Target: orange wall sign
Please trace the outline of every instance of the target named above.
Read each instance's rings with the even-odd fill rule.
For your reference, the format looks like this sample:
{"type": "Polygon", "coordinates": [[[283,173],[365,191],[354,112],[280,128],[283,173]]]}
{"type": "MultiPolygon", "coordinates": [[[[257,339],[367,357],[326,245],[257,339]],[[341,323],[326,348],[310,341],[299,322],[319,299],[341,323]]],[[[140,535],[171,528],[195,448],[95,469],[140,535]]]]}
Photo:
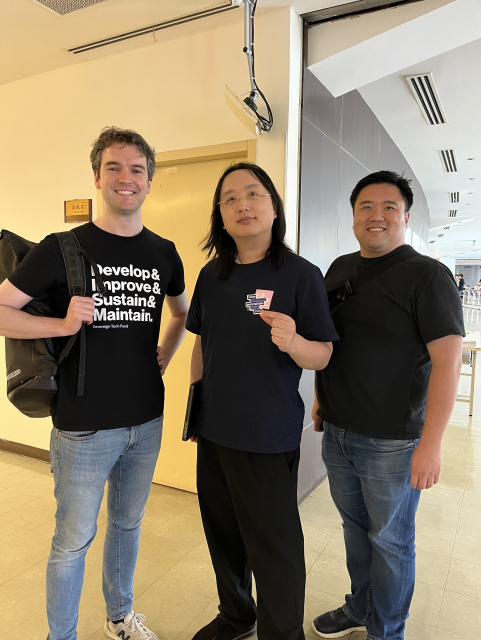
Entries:
{"type": "Polygon", "coordinates": [[[64,222],[81,222],[83,221],[87,222],[92,220],[92,199],[78,199],[76,200],[64,201],[64,222]]]}

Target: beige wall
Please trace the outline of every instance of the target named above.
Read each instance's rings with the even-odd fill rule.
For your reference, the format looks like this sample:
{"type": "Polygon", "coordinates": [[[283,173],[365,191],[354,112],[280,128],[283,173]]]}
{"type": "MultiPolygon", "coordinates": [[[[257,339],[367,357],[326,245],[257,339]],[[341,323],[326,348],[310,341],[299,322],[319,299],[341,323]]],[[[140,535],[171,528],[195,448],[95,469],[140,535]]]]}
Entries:
{"type": "MultiPolygon", "coordinates": [[[[0,158],[0,225],[36,242],[52,231],[72,227],[63,223],[63,200],[78,198],[93,198],[95,211],[96,195],[88,160],[90,144],[103,126],[112,124],[137,129],[159,152],[249,139],[250,135],[227,108],[224,99],[224,88],[227,83],[238,95],[249,90],[246,58],[243,52],[242,22],[164,42],[159,38],[155,45],[29,78],[0,87],[0,139],[3,143],[0,158]]],[[[270,174],[281,192],[285,192],[286,180],[290,186],[287,194],[290,240],[295,245],[296,193],[297,185],[293,175],[297,167],[297,131],[299,99],[292,96],[299,84],[300,53],[299,22],[289,7],[259,15],[256,19],[256,75],[261,88],[268,97],[276,122],[271,133],[260,138],[258,145],[258,161],[270,174]],[[289,140],[290,162],[286,163],[286,140],[289,140]]],[[[35,420],[24,418],[6,401],[2,339],[0,350],[0,438],[47,449],[50,427],[49,419],[35,420]]]]}

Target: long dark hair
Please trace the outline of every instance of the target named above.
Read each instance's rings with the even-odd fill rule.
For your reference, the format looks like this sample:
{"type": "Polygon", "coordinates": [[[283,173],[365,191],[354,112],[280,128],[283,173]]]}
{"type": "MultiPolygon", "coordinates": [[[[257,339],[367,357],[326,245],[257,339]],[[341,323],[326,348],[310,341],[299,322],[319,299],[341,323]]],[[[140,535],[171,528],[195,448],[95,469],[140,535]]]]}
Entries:
{"type": "Polygon", "coordinates": [[[230,166],[224,171],[219,180],[214,195],[212,209],[210,230],[201,245],[202,250],[207,252],[207,256],[215,258],[214,264],[217,277],[225,280],[230,274],[236,258],[237,250],[235,242],[223,227],[223,222],[219,204],[223,182],[230,173],[240,170],[246,170],[254,176],[266,189],[270,195],[276,216],[273,223],[271,244],[266,254],[275,268],[279,268],[287,257],[292,251],[285,242],[286,224],[283,202],[270,177],[263,169],[254,163],[242,162],[230,166]]]}

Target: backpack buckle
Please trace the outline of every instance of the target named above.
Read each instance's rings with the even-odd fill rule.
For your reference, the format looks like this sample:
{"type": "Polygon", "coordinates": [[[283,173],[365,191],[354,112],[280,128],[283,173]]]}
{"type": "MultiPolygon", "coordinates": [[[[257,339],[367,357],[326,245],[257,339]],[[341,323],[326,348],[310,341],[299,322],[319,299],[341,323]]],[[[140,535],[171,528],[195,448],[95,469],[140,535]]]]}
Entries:
{"type": "Polygon", "coordinates": [[[341,299],[344,300],[355,292],[349,280],[347,280],[344,284],[339,287],[338,292],[337,299],[341,299]]]}
{"type": "Polygon", "coordinates": [[[73,296],[83,296],[83,290],[81,286],[79,285],[75,285],[72,289],[73,296]]]}

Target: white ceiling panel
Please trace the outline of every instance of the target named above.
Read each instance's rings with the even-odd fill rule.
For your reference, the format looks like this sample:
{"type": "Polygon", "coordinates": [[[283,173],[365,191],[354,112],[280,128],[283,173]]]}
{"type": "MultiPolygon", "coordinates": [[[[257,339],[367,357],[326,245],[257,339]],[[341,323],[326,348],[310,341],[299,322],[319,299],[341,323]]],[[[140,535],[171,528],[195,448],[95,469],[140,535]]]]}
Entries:
{"type": "Polygon", "coordinates": [[[36,0],[13,0],[0,2],[0,85],[63,67],[110,55],[133,48],[144,46],[194,30],[204,29],[233,20],[242,20],[243,11],[240,7],[226,13],[156,33],[155,40],[152,34],[78,55],[69,53],[68,49],[85,43],[168,20],[187,14],[192,14],[209,8],[230,6],[230,0],[138,0],[108,0],[93,2],[86,0],[49,0],[42,4],[36,0]],[[63,15],[53,11],[54,5],[60,10],[61,6],[72,9],[63,15]]]}

